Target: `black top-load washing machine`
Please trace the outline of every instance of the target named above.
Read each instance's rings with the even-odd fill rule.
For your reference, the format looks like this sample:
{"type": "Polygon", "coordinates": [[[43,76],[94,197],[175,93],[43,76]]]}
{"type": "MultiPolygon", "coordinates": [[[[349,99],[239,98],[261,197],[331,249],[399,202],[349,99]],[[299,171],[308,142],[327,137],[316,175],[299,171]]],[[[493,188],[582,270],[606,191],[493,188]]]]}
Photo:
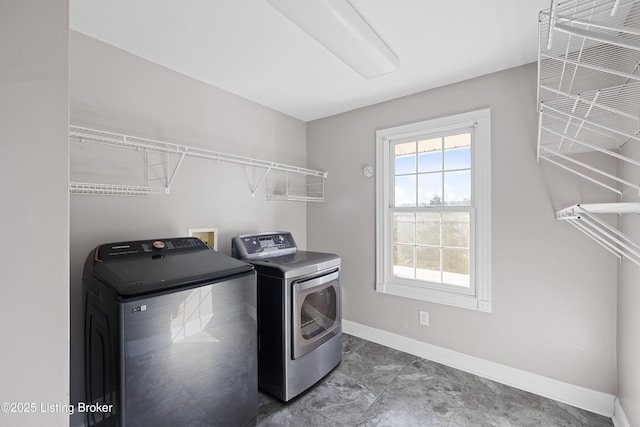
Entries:
{"type": "Polygon", "coordinates": [[[234,237],[232,241],[232,255],[253,264],[257,272],[259,349],[258,354],[258,382],[261,389],[286,402],[308,389],[334,369],[342,360],[341,297],[341,258],[334,254],[298,250],[292,235],[288,232],[267,232],[234,237]]]}
{"type": "Polygon", "coordinates": [[[238,426],[255,425],[257,416],[256,274],[252,265],[216,252],[197,239],[189,237],[113,243],[101,245],[91,252],[85,262],[83,280],[85,328],[85,356],[86,404],[98,404],[109,410],[86,413],[87,425],[112,426],[238,426]]]}

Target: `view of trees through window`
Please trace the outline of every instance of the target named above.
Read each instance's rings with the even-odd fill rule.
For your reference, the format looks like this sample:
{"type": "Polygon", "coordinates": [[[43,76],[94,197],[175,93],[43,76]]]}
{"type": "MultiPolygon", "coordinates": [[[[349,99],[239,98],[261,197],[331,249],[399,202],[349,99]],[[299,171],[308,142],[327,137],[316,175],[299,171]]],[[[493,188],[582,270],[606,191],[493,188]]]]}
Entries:
{"type": "Polygon", "coordinates": [[[392,218],[393,261],[393,276],[466,287],[470,287],[471,185],[471,131],[452,135],[445,135],[428,139],[396,143],[393,148],[394,163],[394,210],[392,218]]]}

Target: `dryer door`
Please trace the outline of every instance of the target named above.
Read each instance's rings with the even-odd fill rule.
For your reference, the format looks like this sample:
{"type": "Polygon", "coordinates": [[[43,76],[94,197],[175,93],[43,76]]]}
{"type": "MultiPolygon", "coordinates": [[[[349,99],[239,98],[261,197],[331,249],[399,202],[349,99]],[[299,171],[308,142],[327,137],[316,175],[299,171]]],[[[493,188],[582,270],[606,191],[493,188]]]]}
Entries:
{"type": "Polygon", "coordinates": [[[298,358],[318,347],[341,331],[341,303],[340,270],[333,270],[323,275],[294,281],[292,288],[293,309],[292,336],[292,359],[298,358]]]}

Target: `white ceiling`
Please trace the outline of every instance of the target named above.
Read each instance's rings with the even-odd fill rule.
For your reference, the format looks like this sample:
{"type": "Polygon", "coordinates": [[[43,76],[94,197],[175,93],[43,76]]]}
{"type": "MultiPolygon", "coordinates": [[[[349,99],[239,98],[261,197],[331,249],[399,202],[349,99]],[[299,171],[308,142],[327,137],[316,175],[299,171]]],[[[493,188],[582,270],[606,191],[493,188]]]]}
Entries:
{"type": "Polygon", "coordinates": [[[537,21],[539,11],[550,6],[548,0],[348,0],[400,58],[398,71],[367,81],[288,20],[264,0],[70,0],[70,28],[174,70],[302,120],[308,121],[516,66],[537,60],[537,21]]]}

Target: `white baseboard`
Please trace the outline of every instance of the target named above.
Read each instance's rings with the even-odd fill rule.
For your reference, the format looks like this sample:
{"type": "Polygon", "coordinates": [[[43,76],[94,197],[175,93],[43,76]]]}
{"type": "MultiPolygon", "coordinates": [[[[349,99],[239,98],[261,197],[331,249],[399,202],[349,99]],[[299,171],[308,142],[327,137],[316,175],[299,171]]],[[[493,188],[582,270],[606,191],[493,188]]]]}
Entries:
{"type": "MultiPolygon", "coordinates": [[[[592,390],[500,364],[402,336],[347,320],[343,320],[343,332],[364,339],[458,369],[504,384],[583,409],[608,417],[613,417],[617,401],[613,395],[592,390]]],[[[630,427],[628,423],[618,425],[621,427],[630,427]]],[[[621,412],[623,418],[625,413],[621,412]]]]}
{"type": "Polygon", "coordinates": [[[614,414],[612,418],[613,423],[615,427],[631,427],[631,425],[627,418],[620,401],[617,397],[615,400],[615,405],[614,414]]]}

